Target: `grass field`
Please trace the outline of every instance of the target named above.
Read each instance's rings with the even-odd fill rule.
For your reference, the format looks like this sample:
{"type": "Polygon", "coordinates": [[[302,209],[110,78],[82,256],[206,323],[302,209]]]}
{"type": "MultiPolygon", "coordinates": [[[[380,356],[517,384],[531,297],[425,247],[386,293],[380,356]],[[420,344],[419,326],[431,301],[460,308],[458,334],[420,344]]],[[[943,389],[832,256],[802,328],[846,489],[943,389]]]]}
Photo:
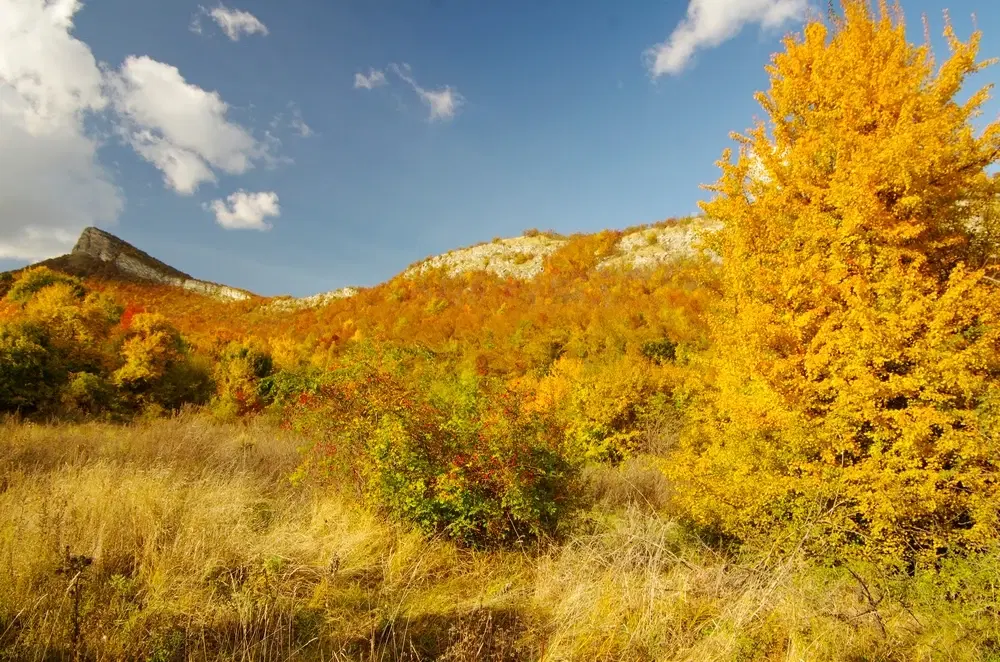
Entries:
{"type": "Polygon", "coordinates": [[[1,660],[432,660],[1000,660],[1000,565],[995,554],[975,557],[932,574],[889,579],[861,566],[823,569],[799,554],[778,555],[766,549],[724,555],[668,515],[669,487],[647,461],[635,460],[615,469],[593,470],[588,477],[591,506],[570,539],[539,548],[473,553],[389,523],[334,486],[290,483],[302,440],[262,424],[229,426],[189,413],[175,418],[125,427],[97,424],[43,426],[12,421],[0,424],[0,652],[1,660]]]}

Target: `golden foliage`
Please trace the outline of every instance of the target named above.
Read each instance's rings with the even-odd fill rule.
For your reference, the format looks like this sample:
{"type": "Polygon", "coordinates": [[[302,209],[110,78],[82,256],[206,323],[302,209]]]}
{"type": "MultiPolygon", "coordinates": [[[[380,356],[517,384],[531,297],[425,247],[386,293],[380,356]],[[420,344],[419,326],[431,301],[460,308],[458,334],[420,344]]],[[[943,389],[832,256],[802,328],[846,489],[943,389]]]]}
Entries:
{"type": "Polygon", "coordinates": [[[877,12],[862,0],[844,0],[844,16],[830,28],[813,20],[799,37],[789,37],[769,68],[771,90],[757,97],[769,119],[741,137],[738,159],[724,154],[715,198],[703,208],[725,224],[712,243],[723,259],[724,306],[715,317],[712,373],[718,376],[695,415],[681,458],[669,471],[690,485],[684,499],[697,518],[744,537],[790,515],[824,523],[828,535],[823,544],[857,543],[887,559],[913,559],[925,551],[981,546],[997,534],[998,478],[1000,303],[985,266],[973,260],[977,234],[989,229],[979,212],[1000,194],[1000,180],[984,170],[1000,156],[1000,123],[993,122],[977,137],[970,122],[988,96],[982,89],[962,104],[954,100],[964,80],[985,65],[976,61],[979,33],[964,43],[946,26],[951,55],[936,72],[929,48],[907,44],[901,12],[881,3],[877,12]]]}
{"type": "Polygon", "coordinates": [[[179,332],[170,324],[164,316],[156,313],[139,313],[133,317],[120,353],[125,362],[113,375],[114,381],[120,385],[131,386],[154,382],[162,378],[168,370],[181,356],[181,341],[179,332]]]}

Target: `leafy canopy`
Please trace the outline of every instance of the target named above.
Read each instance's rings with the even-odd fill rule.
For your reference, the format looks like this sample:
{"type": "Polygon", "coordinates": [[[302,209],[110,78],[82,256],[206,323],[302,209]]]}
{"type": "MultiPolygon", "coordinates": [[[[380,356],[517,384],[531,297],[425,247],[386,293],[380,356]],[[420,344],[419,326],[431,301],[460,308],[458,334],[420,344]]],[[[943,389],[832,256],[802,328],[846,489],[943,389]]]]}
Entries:
{"type": "Polygon", "coordinates": [[[994,122],[977,134],[972,124],[990,90],[981,88],[962,103],[956,99],[965,79],[991,62],[977,62],[980,33],[963,42],[945,25],[950,56],[938,67],[928,46],[909,44],[900,7],[843,0],[843,15],[829,25],[812,20],[801,35],[788,37],[768,68],[771,89],[756,96],[766,115],[747,135],[734,134],[740,151],[724,153],[715,197],[702,208],[725,225],[711,241],[721,256],[725,301],[714,320],[716,380],[702,401],[672,474],[687,485],[686,503],[697,518],[745,539],[768,523],[807,519],[826,526],[826,544],[862,549],[881,558],[919,560],[935,550],[981,545],[997,532],[1000,402],[1000,293],[994,287],[991,247],[984,237],[996,236],[994,205],[1000,192],[1000,180],[986,171],[1000,157],[1000,123],[994,122]]]}

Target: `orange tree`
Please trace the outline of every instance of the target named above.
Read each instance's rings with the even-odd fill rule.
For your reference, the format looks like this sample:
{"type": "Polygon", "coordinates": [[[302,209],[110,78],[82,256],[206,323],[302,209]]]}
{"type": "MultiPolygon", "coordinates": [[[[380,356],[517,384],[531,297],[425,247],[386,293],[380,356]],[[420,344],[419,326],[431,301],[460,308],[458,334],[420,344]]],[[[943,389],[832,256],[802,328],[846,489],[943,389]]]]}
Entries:
{"type": "Polygon", "coordinates": [[[703,392],[670,473],[682,485],[681,498],[694,518],[743,539],[783,522],[808,520],[824,531],[824,544],[891,562],[922,563],[941,553],[982,546],[996,536],[1000,480],[1000,294],[991,275],[989,242],[1000,181],[986,171],[1000,157],[1000,123],[994,122],[977,134],[971,123],[989,94],[984,88],[960,103],[956,98],[966,78],[992,62],[977,62],[979,32],[964,43],[946,26],[950,57],[938,66],[928,47],[907,43],[901,9],[882,1],[876,9],[863,0],[843,0],[841,17],[807,23],[802,35],[788,37],[768,68],[771,89],[756,96],[767,116],[746,135],[734,135],[740,146],[736,160],[728,149],[719,164],[723,172],[704,211],[725,225],[712,241],[723,260],[724,304],[714,320],[710,386],[703,392]]]}

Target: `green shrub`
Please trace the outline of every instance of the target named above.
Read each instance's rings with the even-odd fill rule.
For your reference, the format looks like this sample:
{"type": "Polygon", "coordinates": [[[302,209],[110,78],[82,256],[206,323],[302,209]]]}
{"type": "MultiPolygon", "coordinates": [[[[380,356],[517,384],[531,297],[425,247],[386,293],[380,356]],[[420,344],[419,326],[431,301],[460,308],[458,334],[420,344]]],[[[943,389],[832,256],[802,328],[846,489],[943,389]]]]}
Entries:
{"type": "Polygon", "coordinates": [[[0,273],[0,298],[5,298],[14,282],[13,274],[5,272],[6,273],[0,273]]]}
{"type": "Polygon", "coordinates": [[[8,323],[0,326],[0,411],[30,413],[38,411],[48,405],[66,380],[66,373],[52,349],[49,337],[44,328],[31,323],[8,323]]]}
{"type": "Polygon", "coordinates": [[[115,400],[115,390],[113,385],[101,376],[87,372],[79,372],[69,375],[68,381],[61,390],[60,397],[64,410],[68,412],[87,415],[92,415],[108,410],[113,404],[115,400]]]}
{"type": "Polygon", "coordinates": [[[190,353],[185,351],[178,360],[171,364],[151,392],[150,403],[154,403],[168,410],[176,411],[186,404],[205,404],[210,400],[215,390],[215,383],[212,376],[213,366],[208,358],[190,353]]]}
{"type": "Polygon", "coordinates": [[[274,372],[274,363],[270,353],[259,344],[252,341],[232,342],[223,350],[216,366],[215,373],[218,390],[218,400],[216,404],[220,413],[231,412],[239,415],[259,411],[272,402],[273,380],[267,381],[274,372]]]}
{"type": "Polygon", "coordinates": [[[304,393],[286,408],[286,425],[311,436],[316,442],[296,476],[318,475],[326,477],[336,487],[352,486],[393,517],[413,524],[428,533],[440,533],[471,547],[493,547],[557,535],[576,505],[573,496],[579,466],[564,450],[565,430],[553,415],[524,406],[530,396],[511,392],[501,384],[467,374],[462,376],[429,366],[419,380],[410,373],[406,384],[385,365],[370,368],[355,363],[328,373],[314,393],[304,393]]]}
{"type": "Polygon", "coordinates": [[[260,380],[257,392],[264,401],[282,406],[291,402],[302,394],[314,394],[319,386],[318,376],[314,370],[279,370],[267,376],[260,380]]]}
{"type": "Polygon", "coordinates": [[[515,394],[504,390],[482,390],[476,385],[467,384],[442,397],[440,393],[426,401],[381,417],[368,449],[369,466],[365,467],[368,492],[388,511],[430,533],[442,533],[464,544],[476,547],[502,546],[557,534],[573,506],[572,488],[577,468],[562,451],[563,430],[552,417],[525,411],[515,394]]]}

